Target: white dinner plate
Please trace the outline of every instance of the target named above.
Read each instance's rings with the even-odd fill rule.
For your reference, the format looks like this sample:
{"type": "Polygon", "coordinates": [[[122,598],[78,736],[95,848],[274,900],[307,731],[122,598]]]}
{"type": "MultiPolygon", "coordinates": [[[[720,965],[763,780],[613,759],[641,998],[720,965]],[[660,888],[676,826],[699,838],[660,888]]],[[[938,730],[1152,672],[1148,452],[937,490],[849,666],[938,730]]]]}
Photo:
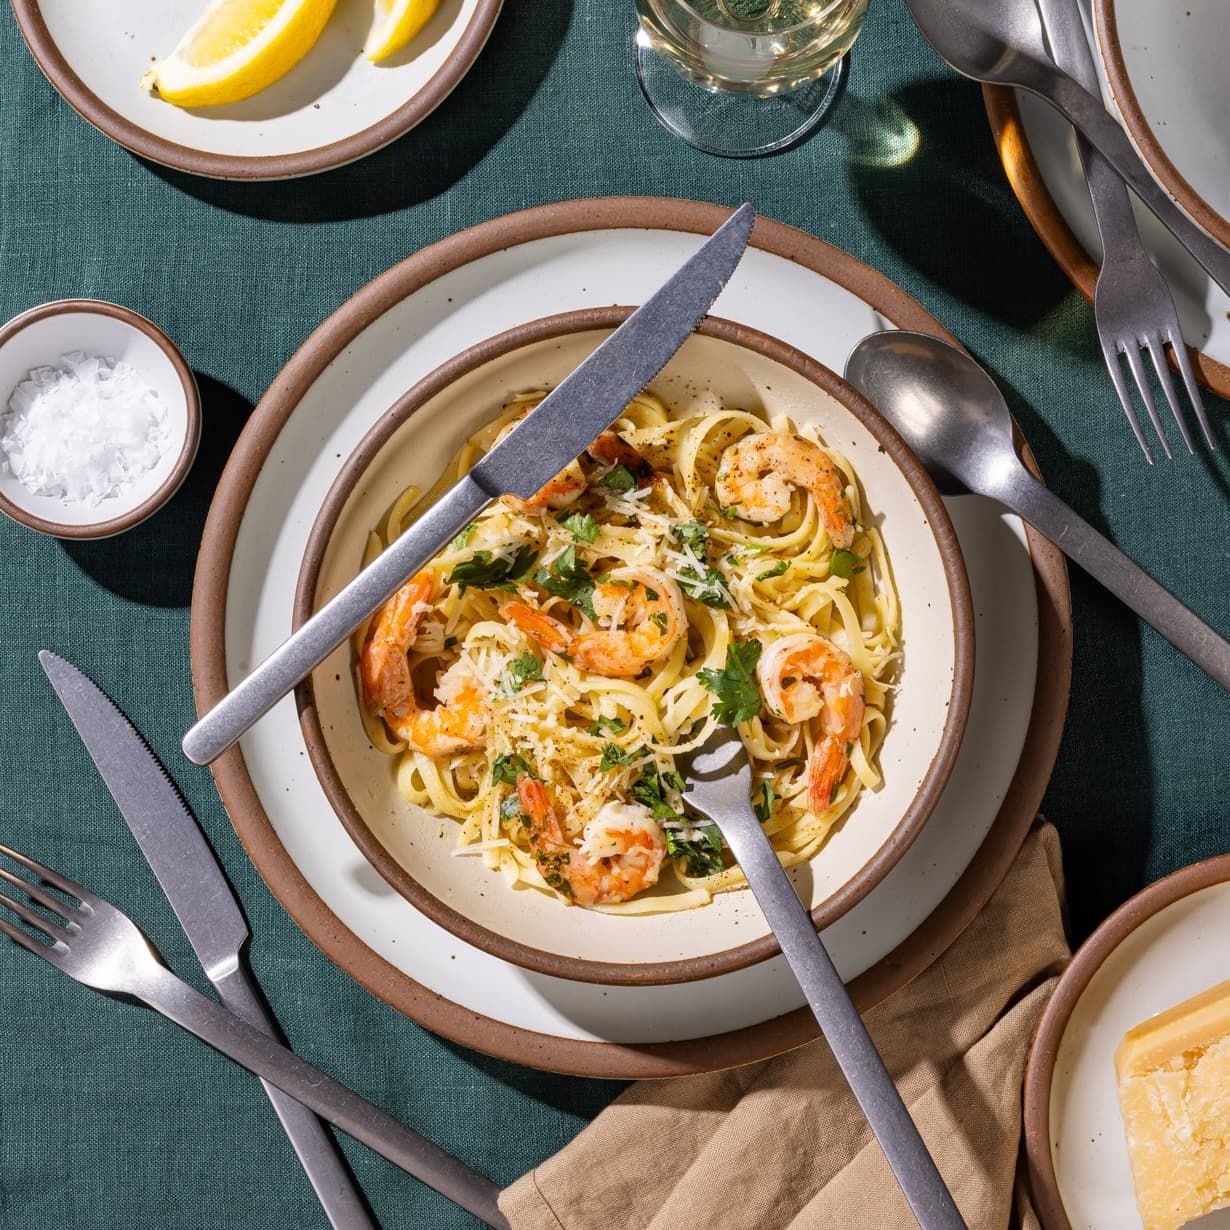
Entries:
{"type": "Polygon", "coordinates": [[[1191,217],[1224,244],[1230,246],[1230,144],[1225,137],[1230,109],[1230,77],[1225,68],[1230,45],[1230,7],[1222,0],[1186,0],[1181,4],[1160,4],[1155,0],[1097,0],[1095,7],[1098,44],[1109,87],[1130,136],[1161,185],[1191,217]]]}
{"type": "Polygon", "coordinates": [[[375,12],[375,0],[340,0],[319,41],[285,77],[249,99],[227,106],[182,109],[140,90],[139,82],[152,62],[169,54],[205,7],[206,0],[121,0],[93,7],[87,20],[80,0],[13,0],[14,11],[26,42],[52,85],[90,124],[135,153],[169,167],[217,178],[276,179],[311,174],[351,162],[388,144],[425,118],[453,89],[477,58],[497,18],[503,0],[444,0],[425,28],[407,47],[382,64],[369,63],[361,52],[375,12]]]}
{"type": "MultiPolygon", "coordinates": [[[[984,93],[999,152],[1012,186],[1035,230],[1072,281],[1090,300],[1102,252],[1071,126],[1047,104],[1034,96],[1004,88],[987,88],[984,93]]],[[[1230,397],[1230,297],[1219,289],[1163,226],[1133,198],[1133,206],[1146,248],[1150,252],[1173,292],[1185,340],[1197,352],[1195,365],[1202,379],[1219,394],[1230,397]]],[[[1113,113],[1115,108],[1092,32],[1091,0],[1077,0],[1102,83],[1104,100],[1113,113]]],[[[1157,5],[1158,12],[1174,13],[1176,22],[1190,5],[1157,5]]],[[[1230,12],[1219,0],[1209,2],[1230,12]]]]}
{"type": "Polygon", "coordinates": [[[1142,1224],[1135,1204],[1129,1159],[1119,1106],[1114,1054],[1125,1033],[1140,1022],[1230,978],[1225,939],[1230,930],[1230,855],[1189,866],[1157,882],[1124,904],[1081,946],[1060,981],[1034,1036],[1026,1072],[1026,1136],[1031,1187],[1046,1230],[1139,1230],[1142,1224]]]}
{"type": "MultiPolygon", "coordinates": [[[[718,207],[632,198],[547,206],[491,222],[424,250],[369,285],[321,326],[279,376],[254,413],[218,488],[201,547],[193,606],[193,670],[199,704],[206,708],[285,638],[291,628],[292,600],[309,530],[339,467],[374,421],[423,375],[471,344],[530,319],[573,308],[642,301],[726,215],[718,207]]],[[[366,863],[334,814],[308,762],[293,700],[287,697],[214,767],[220,791],[245,847],[277,896],[315,941],[364,985],[434,1030],[492,1054],[551,1069],[609,1076],[661,1075],[721,1067],[779,1052],[816,1035],[796,985],[781,957],[719,977],[681,985],[622,987],[575,983],[523,970],[467,945],[420,914],[366,863]]],[[[948,502],[967,562],[976,613],[976,681],[966,737],[945,793],[912,848],[871,894],[824,933],[835,961],[865,1003],[883,997],[942,951],[1000,881],[1031,821],[1052,767],[1066,703],[1070,647],[1070,609],[1061,555],[1033,536],[1033,562],[1020,523],[975,496],[948,502]],[[1045,669],[1039,672],[1039,593],[1044,597],[1045,669]]],[[[779,224],[765,222],[713,312],[778,336],[840,371],[853,344],[889,323],[938,330],[932,318],[880,275],[827,245],[779,224]]]]}

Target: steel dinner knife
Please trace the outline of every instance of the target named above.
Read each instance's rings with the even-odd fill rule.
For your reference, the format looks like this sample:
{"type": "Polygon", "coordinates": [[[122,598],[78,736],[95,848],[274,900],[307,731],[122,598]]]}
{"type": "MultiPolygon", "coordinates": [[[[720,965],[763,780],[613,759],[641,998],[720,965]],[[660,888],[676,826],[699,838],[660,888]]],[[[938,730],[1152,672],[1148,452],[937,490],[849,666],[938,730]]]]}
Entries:
{"type": "MultiPolygon", "coordinates": [[[[275,1037],[275,1023],[241,954],[249,933],[243,914],[208,842],[168,774],[123,713],[100,688],[68,661],[45,649],[38,654],[44,670],[169,901],[223,1005],[250,1024],[275,1037]]],[[[330,1131],[311,1111],[271,1084],[262,1083],[334,1230],[375,1230],[330,1131]]],[[[422,1137],[417,1177],[495,1227],[507,1225],[496,1206],[497,1186],[422,1137]]]]}
{"type": "Polygon", "coordinates": [[[537,407],[393,543],[239,683],[186,733],[182,745],[187,758],[200,765],[214,761],[302,680],[484,508],[505,493],[528,499],[594,442],[673,357],[712,306],[743,255],[756,217],[751,204],[744,204],[722,225],[681,268],[578,366],[537,407]]]}

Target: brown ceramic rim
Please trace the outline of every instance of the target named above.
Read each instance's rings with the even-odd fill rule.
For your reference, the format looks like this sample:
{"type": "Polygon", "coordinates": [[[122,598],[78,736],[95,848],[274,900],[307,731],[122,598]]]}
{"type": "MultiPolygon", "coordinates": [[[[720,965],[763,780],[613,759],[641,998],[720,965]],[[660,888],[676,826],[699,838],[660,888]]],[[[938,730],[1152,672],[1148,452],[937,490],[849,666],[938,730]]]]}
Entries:
{"type": "MultiPolygon", "coordinates": [[[[945,721],[937,750],[913,800],[887,839],[855,876],[811,911],[818,929],[829,926],[865,897],[888,873],[917,837],[946,785],[963,736],[972,690],[974,663],[974,619],[968,580],[956,534],[937,488],[902,438],[865,398],[832,371],[794,347],[750,327],[708,316],[696,331],[765,356],[799,374],[840,403],[871,435],[902,473],[921,506],[936,543],[945,572],[953,616],[954,672],[945,721]]],[[[296,689],[301,726],[310,760],[327,797],[355,844],[388,882],[416,908],[472,946],[533,971],[568,980],[627,986],[672,984],[719,976],[776,956],[781,950],[773,935],[706,956],[661,962],[600,962],[536,949],[478,924],[431,893],[383,846],[355,806],[328,751],[310,677],[296,689]]],[[[384,444],[416,411],[457,380],[490,361],[537,342],[593,330],[613,329],[631,315],[632,307],[608,307],[567,312],[526,323],[469,347],[418,382],[370,429],[345,463],[327,494],[308,539],[296,589],[293,626],[300,627],[315,611],[318,580],[326,549],[347,500],[384,444]]]]}
{"type": "MultiPolygon", "coordinates": [[[[1047,187],[1026,138],[1016,92],[1009,87],[983,86],[984,103],[1000,157],[1012,190],[1037,235],[1076,288],[1092,304],[1099,269],[1071,229],[1047,187]]],[[[1189,345],[1188,349],[1196,375],[1202,384],[1223,397],[1230,397],[1230,368],[1189,345]]]]}
{"type": "Polygon", "coordinates": [[[1176,902],[1208,887],[1230,881],[1230,855],[1220,855],[1182,869],[1158,881],[1128,900],[1095,930],[1070,960],[1034,1030],[1027,1059],[1024,1081],[1024,1127],[1029,1183],[1042,1224],[1049,1230],[1072,1230],[1061,1197],[1051,1155],[1050,1112],[1052,1080],[1063,1036],[1074,1009],[1096,973],[1117,948],[1143,924],[1176,902]]]}
{"type": "Polygon", "coordinates": [[[1165,152],[1143,110],[1132,85],[1123,51],[1113,0],[1093,0],[1093,10],[1098,48],[1106,71],[1110,89],[1128,132],[1158,180],[1189,215],[1222,245],[1230,248],[1230,220],[1214,209],[1184,177],[1165,152]]]}
{"type": "Polygon", "coordinates": [[[179,456],[170,474],[147,500],[126,514],[106,521],[86,524],[62,524],[39,517],[22,508],[0,493],[0,511],[13,520],[36,531],[62,539],[94,540],[109,537],[128,530],[148,518],[174,495],[189,473],[198,449],[201,431],[201,412],[198,388],[193,372],[172,340],[155,324],[132,310],[106,301],[89,299],[70,299],[49,302],[30,309],[13,318],[0,328],[0,348],[28,326],[42,319],[65,313],[90,313],[113,317],[142,332],[157,344],[172,364],[183,388],[186,410],[186,432],[179,456]]]}
{"type": "Polygon", "coordinates": [[[448,96],[466,74],[485,45],[501,9],[503,0],[480,0],[459,43],[441,67],[410,100],[369,127],[333,143],[310,150],[271,156],[237,156],[197,150],[152,134],[106,105],[76,74],[53,39],[41,11],[40,0],[13,0],[13,8],[20,30],[34,58],[53,87],[91,125],[133,153],[164,166],[207,177],[240,180],[273,180],[311,175],[351,163],[386,146],[421,122],[448,96]]]}
{"type": "MultiPolygon", "coordinates": [[[[305,392],[341,350],[392,305],[449,271],[497,251],[549,236],[628,227],[709,234],[730,215],[727,208],[685,200],[630,197],[562,202],[504,216],[427,247],[371,282],[323,323],[291,359],[252,413],[218,485],[198,554],[191,617],[191,662],[198,713],[209,711],[226,692],[225,621],[230,561],[249,497],[268,451],[305,392]]],[[[561,1038],[509,1025],[454,1003],[418,983],[367,947],[318,897],[278,840],[236,746],[211,766],[221,797],[241,842],[271,891],[309,938],[334,962],[379,999],[445,1038],[498,1058],[555,1072],[602,1078],[633,1079],[695,1074],[755,1062],[812,1041],[819,1032],[807,1008],[719,1036],[662,1043],[630,1044],[561,1038]]],[[[1069,696],[1072,642],[1071,599],[1064,556],[1055,546],[1027,527],[1027,540],[1034,564],[1039,620],[1039,665],[1032,712],[1020,761],[992,829],[948,895],[924,922],[892,952],[849,984],[860,1009],[870,1009],[930,965],[973,919],[1005,876],[1034,820],[1058,753],[1069,696]]],[[[757,221],[751,244],[844,286],[894,324],[956,341],[928,312],[877,271],[802,231],[762,218],[757,221]]]]}

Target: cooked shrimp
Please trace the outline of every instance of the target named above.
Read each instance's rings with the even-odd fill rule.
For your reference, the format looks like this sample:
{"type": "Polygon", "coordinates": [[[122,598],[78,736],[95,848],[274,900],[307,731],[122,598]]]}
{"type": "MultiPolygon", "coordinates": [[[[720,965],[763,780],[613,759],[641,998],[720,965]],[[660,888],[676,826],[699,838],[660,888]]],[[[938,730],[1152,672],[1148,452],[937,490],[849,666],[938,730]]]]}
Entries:
{"type": "Polygon", "coordinates": [[[530,821],[529,838],[537,866],[547,884],[580,905],[601,905],[626,901],[656,883],[667,850],[662,830],[647,807],[633,803],[609,802],[585,825],[579,845],[567,841],[545,785],[524,773],[517,778],[518,804],[530,821]]]}
{"type": "Polygon", "coordinates": [[[810,632],[788,635],[770,644],[763,652],[757,665],[757,679],[768,708],[774,715],[794,725],[819,717],[821,730],[810,758],[808,800],[814,812],[826,810],[849,764],[849,750],[862,729],[864,713],[863,678],[846,654],[823,638],[810,632]]]}
{"type": "Polygon", "coordinates": [[[681,593],[675,581],[655,569],[623,567],[616,569],[595,586],[592,599],[597,618],[610,622],[610,627],[579,634],[563,622],[520,601],[509,601],[500,608],[501,615],[549,651],[567,655],[583,670],[613,678],[630,678],[639,675],[644,668],[666,656],[686,633],[686,617],[681,593]]]}
{"type": "Polygon", "coordinates": [[[395,736],[412,748],[434,757],[482,746],[486,723],[484,692],[462,663],[454,663],[441,677],[436,687],[437,708],[422,709],[416,696],[408,656],[413,648],[423,617],[432,610],[434,579],[429,571],[417,574],[388,601],[371,628],[360,653],[360,676],[364,701],[369,711],[383,719],[395,736]]]}
{"type": "Polygon", "coordinates": [[[854,532],[851,507],[845,492],[845,477],[818,445],[797,435],[765,432],[746,436],[724,451],[714,486],[715,493],[723,505],[733,508],[742,519],[758,523],[771,523],[785,516],[790,507],[792,487],[802,487],[811,494],[832,543],[839,548],[849,548],[854,532]]]}
{"type": "MultiPolygon", "coordinates": [[[[588,479],[578,457],[527,500],[508,494],[501,496],[501,500],[514,511],[525,514],[539,512],[549,509],[561,509],[573,503],[587,489],[588,479]]],[[[638,452],[613,431],[606,431],[601,434],[587,450],[587,455],[595,461],[610,466],[624,464],[640,479],[652,472],[638,452]]],[[[505,425],[495,439],[497,444],[531,411],[527,411],[505,425]]]]}

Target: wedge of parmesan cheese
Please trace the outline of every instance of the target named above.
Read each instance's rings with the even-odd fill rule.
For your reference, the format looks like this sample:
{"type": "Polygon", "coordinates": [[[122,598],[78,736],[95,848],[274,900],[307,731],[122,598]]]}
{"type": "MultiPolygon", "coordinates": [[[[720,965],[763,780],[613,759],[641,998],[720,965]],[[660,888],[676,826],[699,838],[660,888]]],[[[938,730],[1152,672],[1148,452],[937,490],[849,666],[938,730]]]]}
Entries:
{"type": "Polygon", "coordinates": [[[1230,1205],[1230,984],[1228,980],[1131,1029],[1121,1041],[1115,1056],[1120,1101],[1138,1207],[1146,1230],[1177,1230],[1192,1219],[1230,1205]]]}

